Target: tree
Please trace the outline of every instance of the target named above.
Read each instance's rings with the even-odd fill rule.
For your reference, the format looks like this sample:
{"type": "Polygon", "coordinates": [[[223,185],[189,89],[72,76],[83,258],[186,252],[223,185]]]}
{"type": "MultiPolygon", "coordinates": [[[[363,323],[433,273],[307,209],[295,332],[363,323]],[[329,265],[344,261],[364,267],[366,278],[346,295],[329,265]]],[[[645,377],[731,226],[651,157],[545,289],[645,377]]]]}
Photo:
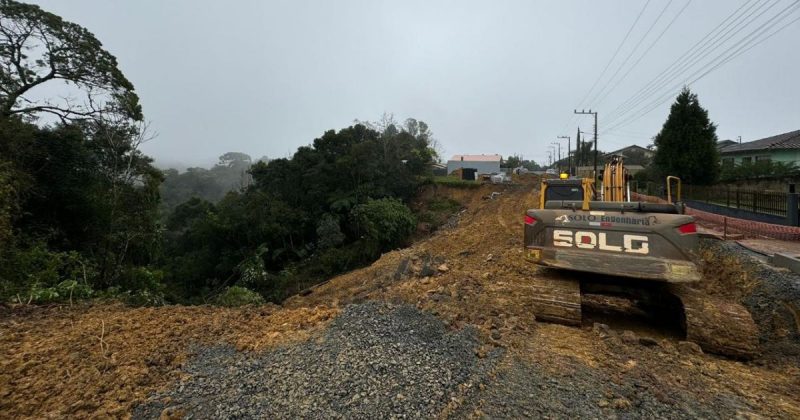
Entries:
{"type": "Polygon", "coordinates": [[[672,175],[679,176],[685,183],[702,185],[714,183],[718,179],[720,171],[719,158],[717,147],[716,125],[711,122],[708,117],[708,111],[701,107],[696,94],[692,93],[688,88],[684,88],[671,107],[670,113],[660,132],[656,136],[654,140],[656,150],[653,162],[660,175],[672,175]]]}
{"type": "Polygon", "coordinates": [[[88,30],[76,24],[64,21],[60,17],[42,10],[38,6],[21,3],[11,0],[0,0],[0,118],[7,118],[13,115],[33,117],[43,114],[56,115],[61,121],[103,118],[113,115],[119,115],[135,120],[142,120],[142,110],[133,86],[118,68],[117,61],[88,30]],[[77,96],[65,95],[63,99],[39,99],[41,95],[35,93],[36,88],[48,84],[54,84],[59,82],[77,96]]]}
{"type": "MultiPolygon", "coordinates": [[[[594,142],[593,140],[588,140],[584,139],[577,147],[574,155],[576,160],[576,166],[592,166],[594,163],[594,152],[593,148],[594,142]]],[[[598,155],[603,152],[598,151],[598,155]]]]}
{"type": "Polygon", "coordinates": [[[504,163],[505,163],[505,167],[510,168],[516,168],[520,166],[522,161],[519,155],[512,155],[507,158],[504,163]]]}
{"type": "Polygon", "coordinates": [[[540,165],[534,161],[527,160],[523,160],[520,165],[530,171],[541,171],[545,170],[545,166],[544,165],[540,165]]]}

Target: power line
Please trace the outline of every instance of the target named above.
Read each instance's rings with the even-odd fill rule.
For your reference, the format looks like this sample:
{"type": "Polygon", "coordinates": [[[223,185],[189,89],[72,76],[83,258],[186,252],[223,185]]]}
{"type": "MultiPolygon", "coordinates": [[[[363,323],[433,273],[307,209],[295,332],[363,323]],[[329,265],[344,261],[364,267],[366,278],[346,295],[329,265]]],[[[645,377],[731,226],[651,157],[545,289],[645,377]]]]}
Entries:
{"type": "Polygon", "coordinates": [[[800,1],[795,1],[762,24],[740,40],[735,44],[713,59],[704,67],[702,67],[686,78],[688,79],[694,77],[704,70],[706,71],[687,83],[682,82],[675,85],[659,98],[640,109],[634,118],[629,117],[623,120],[619,123],[608,128],[604,133],[613,130],[614,128],[626,125],[634,121],[650,112],[668,100],[674,94],[674,90],[678,88],[683,84],[689,85],[699,80],[717,68],[723,65],[764,41],[786,27],[786,24],[778,30],[759,40],[756,39],[769,29],[767,25],[772,23],[776,18],[778,23],[783,20],[800,7],[800,1]],[[729,55],[724,56],[738,45],[739,47],[729,55]],[[713,67],[708,68],[709,64],[713,67]],[[642,112],[646,107],[646,111],[642,112]]]}
{"type": "Polygon", "coordinates": [[[644,12],[647,8],[651,0],[648,0],[645,4],[628,30],[625,36],[616,49],[614,53],[610,59],[606,64],[602,71],[589,90],[582,100],[578,103],[577,107],[581,107],[605,74],[611,64],[618,54],[629,37],[632,31],[636,25],[639,21],[644,12]]]}
{"type": "MultiPolygon", "coordinates": [[[[685,84],[688,86],[700,80],[718,68],[727,63],[765,41],[800,19],[799,17],[782,26],[765,36],[758,38],[770,29],[769,25],[777,19],[776,24],[784,20],[800,7],[800,1],[795,1],[762,24],[757,28],[741,39],[735,44],[713,59],[704,67],[699,69],[686,79],[695,78],[685,84]],[[734,52],[728,53],[735,48],[734,52]]],[[[683,82],[675,85],[665,94],[640,109],[639,112],[622,120],[605,130],[604,133],[610,132],[616,128],[629,124],[647,114],[671,98],[675,89],[680,87],[683,82]]]]}
{"type": "MultiPolygon", "coordinates": [[[[648,0],[642,8],[632,24],[629,28],[622,40],[617,47],[615,51],[603,69],[600,74],[584,97],[579,102],[576,108],[583,106],[585,101],[589,97],[608,69],[628,39],[634,28],[637,24],[650,3],[651,0],[648,0]]],[[[563,132],[573,121],[576,117],[576,114],[571,114],[566,123],[559,132],[563,132]]]]}
{"type": "Polygon", "coordinates": [[[753,0],[749,0],[732,13],[721,22],[661,72],[653,79],[647,83],[633,95],[609,113],[608,117],[613,119],[626,112],[639,101],[654,93],[658,89],[663,87],[663,83],[667,82],[677,74],[675,73],[685,70],[685,64],[696,56],[697,52],[705,48],[710,43],[717,43],[716,36],[717,30],[723,30],[740,19],[745,14],[754,6],[759,2],[753,4],[738,17],[735,16],[753,0]]]}
{"type": "Polygon", "coordinates": [[[609,118],[609,123],[613,122],[632,110],[647,99],[655,96],[657,92],[671,82],[679,75],[685,72],[748,26],[777,4],[777,1],[756,16],[752,16],[769,3],[764,3],[759,6],[757,2],[742,12],[740,16],[734,18],[731,22],[723,24],[742,9],[741,7],[708,34],[652,81],[631,98],[611,112],[609,118]],[[704,42],[709,36],[713,37],[704,42]],[[744,21],[739,20],[744,16],[744,21]],[[719,29],[719,33],[713,34],[719,29]],[[750,10],[757,6],[755,10],[750,10]]]}
{"type": "Polygon", "coordinates": [[[688,7],[691,4],[692,0],[688,0],[685,4],[665,27],[657,37],[647,48],[642,55],[638,58],[634,64],[629,67],[627,71],[614,85],[610,90],[598,100],[597,104],[602,103],[603,100],[621,83],[652,49],[688,7]]]}
{"type": "Polygon", "coordinates": [[[606,91],[605,90],[619,73],[628,61],[638,49],[641,44],[645,40],[652,30],[660,20],[670,5],[672,4],[673,0],[670,0],[665,6],[647,30],[627,56],[623,62],[617,67],[617,69],[601,90],[596,93],[594,97],[590,101],[590,103],[597,104],[598,98],[602,92],[606,91]]]}

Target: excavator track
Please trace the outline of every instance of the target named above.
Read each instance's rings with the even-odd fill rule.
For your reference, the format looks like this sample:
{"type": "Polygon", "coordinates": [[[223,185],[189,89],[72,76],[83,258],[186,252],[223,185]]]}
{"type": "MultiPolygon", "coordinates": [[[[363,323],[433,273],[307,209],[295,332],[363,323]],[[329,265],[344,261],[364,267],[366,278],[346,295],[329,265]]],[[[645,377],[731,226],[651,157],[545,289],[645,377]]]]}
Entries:
{"type": "Polygon", "coordinates": [[[704,350],[708,352],[739,358],[748,359],[755,357],[758,353],[758,329],[750,314],[744,306],[713,297],[683,285],[671,284],[668,291],[679,299],[683,305],[687,340],[695,342],[704,350]]]}
{"type": "Polygon", "coordinates": [[[582,306],[590,307],[594,310],[609,310],[630,315],[646,315],[643,311],[629,300],[618,297],[624,295],[655,305],[662,305],[670,301],[667,295],[672,295],[680,304],[682,310],[686,340],[696,342],[705,352],[743,359],[750,359],[758,355],[758,329],[749,312],[741,305],[717,298],[681,284],[669,284],[658,287],[626,286],[611,288],[591,282],[584,284],[585,292],[581,293],[581,281],[546,269],[540,275],[533,278],[527,287],[531,289],[527,295],[532,296],[530,306],[537,320],[579,327],[582,321],[582,306]]]}
{"type": "Polygon", "coordinates": [[[528,295],[532,297],[530,302],[533,313],[538,320],[574,326],[580,326],[582,320],[580,282],[576,280],[545,276],[535,276],[527,287],[531,288],[528,295]]]}

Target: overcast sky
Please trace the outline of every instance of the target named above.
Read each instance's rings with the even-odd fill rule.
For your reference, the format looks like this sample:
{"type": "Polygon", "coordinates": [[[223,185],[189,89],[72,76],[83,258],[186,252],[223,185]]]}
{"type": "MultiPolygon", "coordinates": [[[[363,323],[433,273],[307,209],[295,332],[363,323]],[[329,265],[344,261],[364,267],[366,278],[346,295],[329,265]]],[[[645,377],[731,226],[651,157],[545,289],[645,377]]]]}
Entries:
{"type": "MultiPolygon", "coordinates": [[[[121,69],[134,85],[158,138],[143,147],[162,164],[209,164],[226,151],[243,151],[254,157],[286,157],[327,130],[345,128],[355,120],[377,120],[385,111],[400,119],[412,117],[428,122],[442,147],[445,160],[454,153],[518,155],[546,162],[548,146],[561,134],[574,138],[578,127],[591,132],[592,118],[572,116],[574,107],[599,110],[600,150],[611,150],[631,144],[646,146],[660,129],[679,86],[700,76],[728,55],[749,47],[800,16],[796,0],[516,1],[168,1],[48,0],[34,3],[90,30],[118,58],[121,69]],[[674,70],[663,73],[710,32],[712,41],[674,70]],[[629,112],[619,107],[643,88],[660,86],[629,112]],[[649,84],[661,73],[665,82],[649,84]]],[[[718,127],[719,139],[752,140],[800,128],[800,22],[796,22],[690,85],[718,127]]]]}

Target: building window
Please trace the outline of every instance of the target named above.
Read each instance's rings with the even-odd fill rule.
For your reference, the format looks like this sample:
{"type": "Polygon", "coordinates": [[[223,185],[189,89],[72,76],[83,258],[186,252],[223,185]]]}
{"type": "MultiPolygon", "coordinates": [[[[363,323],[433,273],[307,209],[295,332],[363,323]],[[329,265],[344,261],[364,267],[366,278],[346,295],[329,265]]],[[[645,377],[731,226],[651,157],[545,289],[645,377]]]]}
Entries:
{"type": "Polygon", "coordinates": [[[752,157],[748,156],[746,157],[742,157],[741,162],[743,164],[752,164],[752,157]]]}
{"type": "Polygon", "coordinates": [[[763,155],[761,156],[756,156],[756,162],[770,162],[771,160],[771,156],[767,155],[763,155]]]}
{"type": "Polygon", "coordinates": [[[722,166],[726,168],[732,168],[734,165],[734,158],[722,158],[722,166]]]}

